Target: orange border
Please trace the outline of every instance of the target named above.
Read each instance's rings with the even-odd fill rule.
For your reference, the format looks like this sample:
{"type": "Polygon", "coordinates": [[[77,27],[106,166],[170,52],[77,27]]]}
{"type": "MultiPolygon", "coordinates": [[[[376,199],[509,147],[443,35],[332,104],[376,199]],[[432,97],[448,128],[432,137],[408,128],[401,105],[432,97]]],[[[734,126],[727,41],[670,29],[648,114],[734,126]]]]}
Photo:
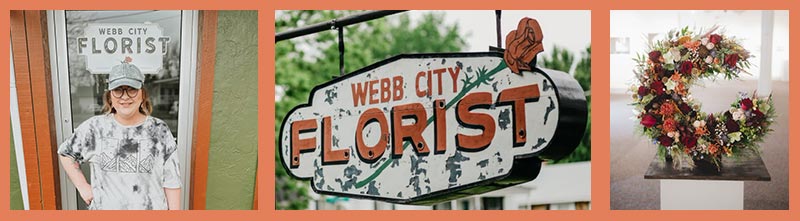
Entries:
{"type": "MultiPolygon", "coordinates": [[[[609,211],[609,118],[609,106],[606,102],[609,98],[609,44],[609,10],[663,10],[712,9],[745,10],[766,9],[790,10],[790,24],[800,24],[799,17],[791,15],[799,5],[792,1],[767,0],[735,2],[731,1],[674,0],[666,2],[657,2],[637,0],[564,0],[541,2],[500,0],[490,1],[460,1],[450,0],[436,1],[422,0],[388,1],[373,3],[356,0],[324,1],[276,1],[254,0],[244,1],[142,0],[120,4],[110,4],[106,1],[92,0],[79,2],[52,0],[16,1],[4,3],[3,9],[171,9],[259,9],[259,62],[259,131],[259,158],[258,183],[267,191],[259,191],[258,197],[266,200],[262,203],[260,211],[180,211],[176,212],[110,211],[90,212],[82,211],[3,211],[9,209],[8,190],[8,155],[0,153],[0,212],[3,220],[46,220],[50,219],[69,220],[140,220],[144,215],[160,220],[303,220],[318,218],[355,221],[376,219],[387,220],[419,219],[426,220],[449,220],[454,218],[468,220],[490,220],[499,218],[511,220],[544,219],[553,220],[671,220],[679,219],[736,221],[741,220],[797,220],[800,215],[800,192],[791,190],[792,186],[798,186],[798,175],[793,175],[800,165],[800,151],[789,150],[790,187],[790,210],[786,211],[609,211]],[[593,129],[592,211],[587,211],[315,211],[274,211],[274,132],[274,13],[275,9],[505,9],[567,9],[592,11],[593,73],[593,129]]],[[[790,99],[800,94],[800,81],[790,81],[790,99]]],[[[9,11],[3,10],[0,16],[0,28],[8,30],[9,11]]],[[[790,44],[791,61],[797,61],[800,56],[797,44],[790,44]]],[[[790,131],[796,131],[800,125],[800,117],[790,116],[790,131]]],[[[1,104],[8,104],[8,90],[0,90],[1,104]]],[[[800,136],[790,136],[789,146],[798,146],[800,136]]],[[[790,39],[798,39],[798,28],[790,28],[790,39]]],[[[7,128],[0,127],[0,136],[9,141],[7,128]]],[[[800,104],[790,104],[790,110],[800,109],[800,104]]],[[[0,50],[8,51],[8,45],[0,43],[0,50]]],[[[0,123],[8,124],[9,117],[0,118],[0,123]]],[[[8,77],[0,77],[0,82],[8,84],[8,77]]],[[[790,70],[796,70],[796,64],[790,63],[790,70]]],[[[3,62],[2,70],[8,70],[7,63],[3,62]]],[[[1,35],[2,39],[7,41],[7,35],[1,35]]],[[[5,53],[1,53],[4,59],[8,59],[5,53]]]]}

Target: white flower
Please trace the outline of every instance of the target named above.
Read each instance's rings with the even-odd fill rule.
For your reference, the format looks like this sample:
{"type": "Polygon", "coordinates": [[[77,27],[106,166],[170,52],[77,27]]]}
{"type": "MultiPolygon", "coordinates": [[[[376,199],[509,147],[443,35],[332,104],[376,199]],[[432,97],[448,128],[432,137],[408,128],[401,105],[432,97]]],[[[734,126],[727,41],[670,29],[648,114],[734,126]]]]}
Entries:
{"type": "Polygon", "coordinates": [[[669,90],[675,90],[673,89],[677,86],[677,82],[676,82],[672,80],[668,80],[666,84],[665,85],[668,91],[669,90]]]}
{"type": "Polygon", "coordinates": [[[709,42],[709,38],[707,37],[705,37],[701,39],[701,44],[704,45],[708,44],[709,42]]]}
{"type": "Polygon", "coordinates": [[[668,53],[663,54],[663,56],[665,64],[674,64],[673,59],[673,58],[672,54],[668,52],[668,53]]]}
{"type": "Polygon", "coordinates": [[[710,50],[714,48],[715,47],[714,43],[708,42],[710,43],[706,44],[706,48],[710,50]]]}
{"type": "Polygon", "coordinates": [[[744,114],[743,110],[739,109],[736,110],[738,111],[732,112],[732,116],[735,121],[738,121],[743,119],[744,118],[744,114]]]}
{"type": "Polygon", "coordinates": [[[708,56],[705,58],[705,62],[709,64],[711,64],[713,62],[713,58],[712,56],[708,56]]]}
{"type": "Polygon", "coordinates": [[[675,62],[680,61],[681,57],[681,54],[679,49],[677,48],[671,48],[669,51],[669,53],[671,53],[673,58],[675,62]]]}
{"type": "Polygon", "coordinates": [[[741,132],[733,132],[735,133],[730,133],[728,134],[729,142],[732,143],[736,142],[741,140],[741,132]]]}
{"type": "Polygon", "coordinates": [[[760,106],[760,110],[765,113],[770,110],[771,106],[768,106],[770,105],[766,102],[760,106]]]}
{"type": "Polygon", "coordinates": [[[693,101],[693,96],[690,94],[683,98],[684,101],[688,103],[694,102],[693,101]]]}
{"type": "Polygon", "coordinates": [[[707,123],[703,120],[701,120],[697,121],[697,120],[693,122],[693,126],[696,128],[704,127],[706,124],[707,123]]]}
{"type": "Polygon", "coordinates": [[[674,132],[669,132],[668,131],[667,136],[674,139],[678,139],[680,137],[680,133],[676,131],[672,131],[674,132]]]}

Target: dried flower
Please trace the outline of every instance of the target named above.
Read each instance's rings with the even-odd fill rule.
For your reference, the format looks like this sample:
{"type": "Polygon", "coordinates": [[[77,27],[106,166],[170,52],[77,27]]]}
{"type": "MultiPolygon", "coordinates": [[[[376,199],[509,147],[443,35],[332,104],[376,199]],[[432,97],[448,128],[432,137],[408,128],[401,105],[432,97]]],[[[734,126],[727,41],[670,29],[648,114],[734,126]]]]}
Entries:
{"type": "Polygon", "coordinates": [[[665,135],[662,135],[658,137],[658,139],[659,143],[663,146],[671,146],[674,140],[671,138],[665,135]]]}
{"type": "Polygon", "coordinates": [[[672,132],[677,130],[677,122],[672,118],[668,118],[664,120],[663,125],[663,130],[668,132],[672,132]]]}
{"type": "Polygon", "coordinates": [[[709,41],[714,44],[719,44],[720,41],[721,43],[722,37],[720,35],[716,34],[713,34],[709,36],[709,41]]]}
{"type": "Polygon", "coordinates": [[[739,55],[737,54],[727,54],[725,58],[725,64],[732,68],[736,67],[736,65],[739,59],[739,55]]]}
{"type": "Polygon", "coordinates": [[[660,51],[654,50],[649,53],[649,58],[652,62],[657,63],[658,63],[660,58],[661,58],[662,53],[660,51]]]}

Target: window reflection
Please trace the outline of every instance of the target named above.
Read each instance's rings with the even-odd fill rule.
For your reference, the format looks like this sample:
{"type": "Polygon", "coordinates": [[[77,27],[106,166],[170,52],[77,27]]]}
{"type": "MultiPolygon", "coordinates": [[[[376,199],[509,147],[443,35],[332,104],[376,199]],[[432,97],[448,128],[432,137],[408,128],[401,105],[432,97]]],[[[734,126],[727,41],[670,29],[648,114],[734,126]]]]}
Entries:
{"type": "MultiPolygon", "coordinates": [[[[158,73],[145,75],[144,88],[149,92],[153,108],[152,116],[164,120],[171,129],[173,136],[177,138],[178,129],[178,114],[181,31],[181,11],[67,11],[65,15],[66,19],[67,55],[68,62],[70,99],[73,128],[77,127],[84,121],[93,116],[102,114],[103,100],[102,96],[107,87],[108,74],[91,74],[87,68],[86,56],[78,55],[77,38],[85,36],[85,28],[91,23],[150,23],[157,24],[161,27],[163,35],[171,37],[163,58],[162,67],[158,73]]],[[[84,210],[88,207],[82,200],[77,199],[78,209],[84,210]]],[[[90,177],[89,166],[82,166],[85,175],[90,177]]]]}
{"type": "Polygon", "coordinates": [[[87,69],[85,56],[77,54],[77,38],[85,35],[84,30],[90,23],[151,23],[158,24],[163,30],[163,34],[170,37],[166,54],[163,59],[163,67],[157,74],[145,74],[145,88],[150,93],[154,109],[152,115],[167,122],[173,133],[173,136],[177,137],[179,85],[180,51],[181,11],[66,11],[66,20],[69,78],[73,127],[77,127],[80,123],[93,116],[102,114],[102,95],[107,87],[108,74],[92,74],[87,69]]]}

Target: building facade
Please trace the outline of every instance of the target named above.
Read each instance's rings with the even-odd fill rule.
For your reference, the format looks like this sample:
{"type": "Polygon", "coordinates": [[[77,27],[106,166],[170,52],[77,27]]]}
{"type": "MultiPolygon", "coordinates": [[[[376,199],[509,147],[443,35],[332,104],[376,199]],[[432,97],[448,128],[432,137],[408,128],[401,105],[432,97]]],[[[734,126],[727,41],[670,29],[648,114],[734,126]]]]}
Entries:
{"type": "MultiPolygon", "coordinates": [[[[88,118],[102,113],[102,95],[107,85],[101,64],[128,56],[134,57],[145,73],[145,85],[153,104],[153,116],[166,121],[176,139],[181,163],[183,209],[251,209],[255,207],[256,174],[258,119],[258,15],[256,11],[11,11],[11,18],[11,163],[11,209],[86,209],[85,205],[59,165],[55,151],[58,145],[71,135],[75,127],[88,118]]],[[[84,173],[89,176],[88,166],[83,166],[84,173]]]]}

